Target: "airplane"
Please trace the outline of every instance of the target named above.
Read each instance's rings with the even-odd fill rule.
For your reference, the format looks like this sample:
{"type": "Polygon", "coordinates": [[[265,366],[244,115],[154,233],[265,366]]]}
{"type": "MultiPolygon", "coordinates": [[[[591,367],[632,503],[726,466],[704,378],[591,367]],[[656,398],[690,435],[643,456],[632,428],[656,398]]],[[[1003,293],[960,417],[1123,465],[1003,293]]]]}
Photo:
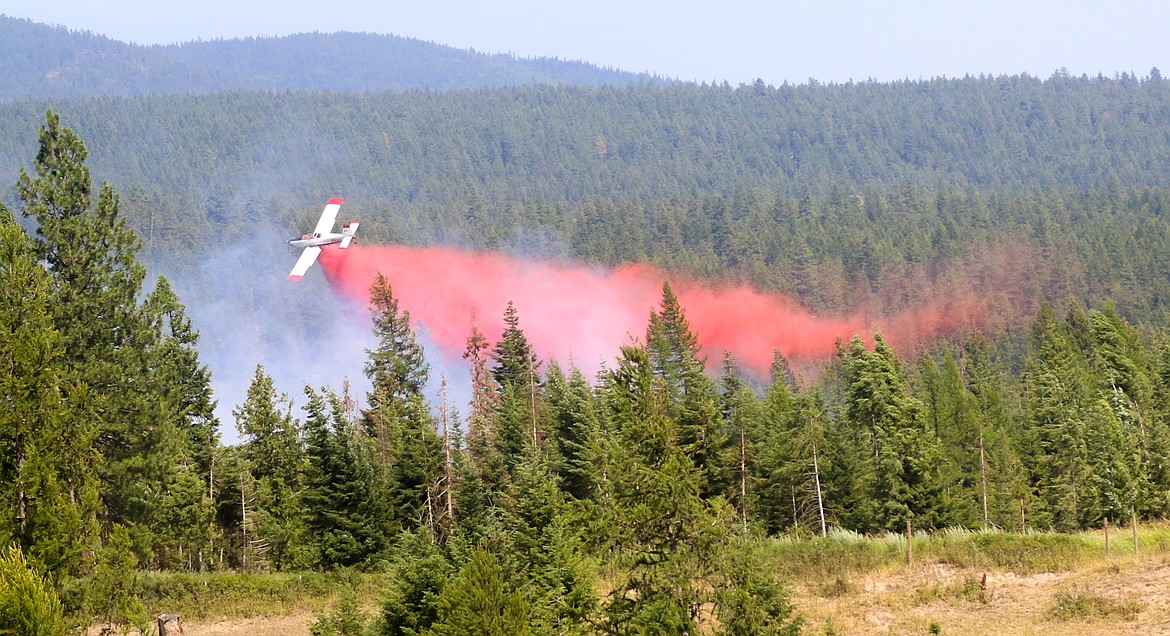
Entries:
{"type": "Polygon", "coordinates": [[[341,249],[348,248],[354,237],[360,222],[354,221],[343,226],[340,234],[332,231],[338,212],[343,202],[343,198],[337,197],[328,201],[313,232],[288,241],[289,246],[304,249],[289,275],[287,280],[300,281],[308,268],[315,262],[323,247],[327,245],[338,243],[341,249]]]}

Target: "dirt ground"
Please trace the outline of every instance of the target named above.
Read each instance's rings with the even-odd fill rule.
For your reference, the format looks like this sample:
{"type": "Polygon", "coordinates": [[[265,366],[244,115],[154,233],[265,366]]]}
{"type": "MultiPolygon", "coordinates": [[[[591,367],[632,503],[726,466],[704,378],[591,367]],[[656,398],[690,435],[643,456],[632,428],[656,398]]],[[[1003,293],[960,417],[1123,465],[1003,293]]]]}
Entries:
{"type": "MultiPolygon", "coordinates": [[[[310,636],[309,625],[317,619],[313,613],[305,612],[286,615],[212,620],[204,621],[180,621],[184,636],[310,636]]],[[[101,636],[101,625],[90,627],[86,636],[101,636]]],[[[158,634],[152,624],[148,634],[158,634]]]]}
{"type": "Polygon", "coordinates": [[[937,634],[1014,636],[1021,635],[1072,636],[1103,634],[1170,634],[1170,563],[1161,555],[1146,559],[1121,557],[1069,572],[1018,575],[1008,572],[986,571],[986,589],[981,589],[982,571],[963,570],[935,563],[864,575],[828,584],[796,585],[796,604],[806,617],[805,634],[863,634],[884,635],[937,634]]]}
{"type": "MultiPolygon", "coordinates": [[[[1101,561],[1074,571],[1020,575],[1009,572],[966,570],[940,563],[924,563],[824,581],[794,584],[794,601],[805,618],[805,635],[916,635],[931,634],[975,636],[1071,636],[1115,634],[1170,635],[1170,558],[1162,553],[1145,558],[1128,556],[1101,561]],[[986,573],[986,588],[979,584],[986,573]],[[1060,606],[1061,599],[1074,603],[1060,606]]],[[[316,617],[309,611],[277,616],[183,622],[184,636],[309,636],[309,625],[316,617]]]]}
{"type": "Polygon", "coordinates": [[[183,623],[184,636],[309,636],[309,625],[316,619],[312,613],[281,616],[227,620],[202,623],[201,622],[183,623]]]}

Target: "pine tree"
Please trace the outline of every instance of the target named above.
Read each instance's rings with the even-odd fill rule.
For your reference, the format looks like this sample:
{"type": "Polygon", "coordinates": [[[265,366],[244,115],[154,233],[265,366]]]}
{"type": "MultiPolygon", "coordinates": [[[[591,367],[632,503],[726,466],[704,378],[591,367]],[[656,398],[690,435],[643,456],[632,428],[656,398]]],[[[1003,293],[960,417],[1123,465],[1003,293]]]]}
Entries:
{"type": "Polygon", "coordinates": [[[722,636],[797,636],[802,633],[803,618],[794,614],[795,610],[788,593],[779,583],[769,576],[761,564],[765,559],[759,544],[746,537],[737,537],[724,549],[719,566],[718,587],[715,605],[719,626],[713,633],[722,636]]]}
{"type": "Polygon", "coordinates": [[[901,529],[908,520],[915,520],[919,526],[936,527],[946,522],[949,512],[938,479],[938,466],[942,458],[936,436],[924,426],[923,404],[908,395],[897,358],[880,334],[875,334],[874,351],[868,351],[859,337],[855,336],[842,352],[847,392],[845,398],[845,419],[851,432],[864,441],[862,450],[868,455],[868,461],[858,463],[855,468],[864,469],[854,477],[851,495],[853,524],[860,529],[901,529]]]}
{"type": "MultiPolygon", "coordinates": [[[[107,522],[136,522],[149,507],[149,487],[135,487],[160,482],[150,471],[155,452],[157,410],[148,395],[153,383],[149,377],[148,349],[156,339],[144,323],[137,302],[146,270],[134,260],[139,241],[119,215],[117,196],[108,185],[102,186],[95,206],[91,198],[86,147],[72,131],[60,125],[59,117],[50,110],[40,131],[40,148],[34,163],[34,177],[22,170],[16,187],[24,205],[21,213],[38,221],[35,257],[46,265],[53,279],[51,308],[54,325],[62,340],[60,383],[67,407],[57,425],[76,480],[90,467],[97,466],[101,481],[102,515],[107,522]],[[96,449],[105,461],[97,465],[90,454],[96,449]]],[[[80,480],[64,485],[71,500],[85,510],[96,493],[80,480]]],[[[70,549],[86,551],[84,544],[70,549]]]]}
{"type": "Polygon", "coordinates": [[[55,590],[47,578],[35,571],[18,547],[11,545],[0,550],[0,629],[13,636],[57,636],[67,632],[62,604],[55,590]]]}
{"type": "Polygon", "coordinates": [[[1029,472],[1021,459],[1023,433],[1019,429],[1018,403],[1009,398],[1011,392],[1006,385],[1001,364],[995,359],[992,344],[986,337],[975,335],[963,343],[961,374],[978,406],[978,445],[980,476],[979,484],[981,515],[988,524],[996,527],[1024,529],[1025,511],[1036,508],[1035,495],[1029,484],[1029,472]]]}
{"type": "MultiPolygon", "coordinates": [[[[379,273],[370,287],[370,301],[374,335],[378,341],[377,349],[367,352],[369,357],[364,371],[374,384],[372,396],[380,400],[404,399],[409,396],[422,393],[429,377],[429,366],[426,362],[424,350],[418,342],[410,323],[410,312],[400,309],[398,301],[388,280],[379,273]]],[[[371,405],[375,408],[381,406],[378,402],[371,405]]]]}
{"type": "Polygon", "coordinates": [[[259,364],[244,402],[232,411],[240,435],[242,455],[255,486],[255,501],[241,505],[252,505],[257,533],[244,548],[255,547],[277,570],[289,566],[294,560],[290,552],[296,546],[300,522],[300,495],[305,459],[299,424],[291,414],[292,402],[287,395],[277,393],[271,378],[259,364]]]}
{"type": "Polygon", "coordinates": [[[1036,525],[1050,524],[1061,530],[1079,529],[1084,522],[1098,518],[1101,512],[1090,479],[1092,471],[1086,433],[1092,397],[1088,367],[1080,349],[1047,305],[1039,311],[1032,328],[1032,348],[1026,361],[1025,398],[1030,433],[1035,441],[1029,453],[1044,507],[1030,515],[1036,525]]]}
{"type": "Polygon", "coordinates": [[[1154,359],[1152,363],[1153,401],[1147,436],[1149,442],[1146,469],[1150,484],[1150,490],[1143,503],[1143,509],[1147,516],[1155,518],[1164,517],[1170,513],[1170,332],[1164,329],[1158,339],[1154,348],[1154,359]]]}
{"type": "Polygon", "coordinates": [[[668,283],[664,283],[660,311],[651,313],[646,340],[646,347],[656,376],[660,379],[668,415],[679,424],[679,439],[686,453],[699,469],[703,479],[703,490],[706,495],[718,492],[722,485],[717,481],[726,474],[718,464],[718,458],[729,440],[721,434],[718,393],[714,383],[705,373],[705,361],[697,335],[691,331],[683,309],[668,283]]]}
{"type": "Polygon", "coordinates": [[[416,528],[424,525],[434,537],[442,507],[437,487],[444,472],[445,460],[442,440],[438,435],[423,392],[429,373],[423,350],[410,326],[410,313],[401,310],[386,278],[378,275],[371,287],[371,311],[378,343],[376,349],[367,351],[369,358],[365,370],[373,385],[367,399],[368,407],[361,415],[362,429],[375,441],[380,469],[385,482],[386,493],[393,503],[393,518],[403,527],[416,528]]]}
{"type": "Polygon", "coordinates": [[[543,427],[543,389],[539,371],[541,364],[519,324],[519,315],[514,305],[510,300],[504,314],[505,329],[491,356],[495,363],[492,369],[493,376],[500,388],[500,400],[498,405],[494,437],[495,448],[500,454],[504,467],[509,470],[517,462],[527,446],[542,447],[548,434],[543,427]]]}
{"type": "Polygon", "coordinates": [[[562,490],[567,494],[578,499],[587,498],[591,489],[586,458],[587,448],[598,427],[592,391],[579,368],[572,367],[567,379],[554,360],[549,366],[546,384],[546,391],[556,444],[555,457],[558,482],[562,490]]]}
{"type": "Polygon", "coordinates": [[[160,337],[151,349],[149,363],[154,380],[158,419],[152,445],[154,456],[160,459],[156,471],[156,481],[163,485],[161,499],[154,502],[143,521],[149,523],[154,537],[154,566],[200,568],[211,552],[214,539],[214,478],[213,463],[219,447],[218,421],[215,416],[209,370],[199,362],[197,347],[199,336],[165,277],[160,277],[154,290],[144,302],[143,311],[152,332],[160,337]]]}
{"type": "Polygon", "coordinates": [[[490,448],[493,435],[492,427],[496,409],[499,402],[499,387],[488,368],[490,344],[485,336],[478,328],[473,313],[471,329],[463,356],[471,365],[471,382],[472,392],[467,430],[467,439],[472,457],[478,461],[487,459],[482,457],[490,448]]]}
{"type": "Polygon", "coordinates": [[[497,384],[501,387],[512,385],[528,387],[533,383],[539,370],[540,364],[526,336],[519,325],[519,315],[513,302],[509,300],[504,315],[505,329],[500,340],[492,351],[493,366],[492,374],[497,384]]]}
{"type": "MultiPolygon", "coordinates": [[[[665,393],[647,349],[624,345],[616,369],[609,373],[602,388],[607,421],[594,471],[602,474],[595,498],[581,504],[590,526],[586,534],[623,574],[603,603],[600,627],[606,633],[701,633],[705,608],[731,616],[750,606],[766,606],[765,613],[775,610],[774,623],[785,623],[790,609],[766,599],[765,584],[746,592],[742,584],[727,579],[721,561],[731,553],[739,517],[718,498],[710,501],[702,497],[703,474],[679,443],[678,424],[670,418],[661,397],[665,393]],[[750,598],[736,597],[736,587],[750,598]]],[[[754,580],[768,578],[754,566],[744,577],[754,580]]]]}
{"type": "MultiPolygon", "coordinates": [[[[63,393],[70,406],[62,426],[71,440],[92,441],[91,447],[100,454],[100,517],[106,525],[121,524],[132,534],[141,559],[147,563],[153,547],[165,552],[165,544],[174,544],[162,518],[174,503],[169,485],[186,479],[182,462],[195,452],[182,426],[190,415],[174,392],[160,399],[158,392],[176,381],[174,364],[186,364],[194,374],[188,380],[195,385],[201,380],[192,334],[166,282],[140,306],[145,269],[135,258],[141,243],[120,212],[119,196],[105,183],[93,201],[84,143],[50,110],[40,131],[40,149],[34,163],[34,177],[22,170],[16,187],[25,205],[22,214],[37,221],[36,253],[53,278],[52,318],[64,345],[61,376],[63,393]],[[96,426],[96,440],[84,431],[96,426]]],[[[209,462],[210,438],[201,443],[205,462],[209,462]]],[[[210,417],[211,405],[207,400],[202,417],[210,417]]],[[[210,396],[205,382],[204,397],[210,396]]]]}
{"type": "Polygon", "coordinates": [[[755,499],[768,532],[775,533],[786,527],[806,528],[824,537],[832,516],[829,500],[830,489],[827,474],[832,473],[835,457],[830,448],[828,439],[829,417],[818,386],[811,387],[806,393],[791,394],[784,375],[774,373],[772,383],[764,399],[762,417],[768,430],[760,442],[759,459],[755,467],[761,482],[755,499]]]}
{"type": "Polygon", "coordinates": [[[379,634],[383,636],[415,636],[428,633],[428,629],[439,619],[441,592],[452,580],[457,571],[438,545],[427,533],[406,531],[399,534],[390,556],[393,575],[381,601],[381,617],[379,634]]]}
{"type": "Polygon", "coordinates": [[[400,526],[396,523],[383,476],[372,448],[363,440],[338,396],[329,392],[319,393],[306,386],[305,451],[308,465],[305,476],[305,489],[301,499],[311,555],[305,557],[315,565],[322,568],[345,567],[368,564],[381,555],[400,526]]]}
{"type": "Polygon", "coordinates": [[[987,511],[987,484],[989,479],[982,426],[982,417],[975,397],[968,389],[953,355],[949,350],[944,353],[941,369],[930,355],[925,355],[918,365],[925,390],[925,416],[933,433],[938,439],[943,451],[943,461],[938,474],[950,495],[951,509],[946,524],[966,527],[987,526],[989,522],[987,511]]]}
{"type": "Polygon", "coordinates": [[[208,367],[200,362],[198,353],[199,333],[193,326],[182,304],[165,277],[160,277],[145,304],[146,313],[156,322],[153,328],[164,336],[155,353],[155,364],[161,385],[162,398],[167,404],[166,411],[177,418],[179,428],[185,439],[184,445],[200,476],[210,481],[215,452],[220,442],[219,423],[214,414],[216,404],[211,387],[211,375],[208,367]]]}
{"type": "Polygon", "coordinates": [[[723,425],[722,437],[731,441],[724,448],[719,462],[727,476],[723,481],[730,486],[726,492],[726,498],[734,504],[739,514],[742,528],[747,529],[750,509],[755,498],[755,470],[760,424],[763,419],[762,407],[754,394],[738,376],[735,372],[734,361],[729,352],[725,352],[721,397],[723,425]]]}
{"type": "Polygon", "coordinates": [[[477,548],[471,552],[470,558],[453,580],[444,587],[439,599],[439,617],[430,630],[436,636],[524,636],[530,633],[529,620],[530,605],[520,592],[510,589],[496,560],[487,550],[477,548]]]}
{"type": "Polygon", "coordinates": [[[149,332],[137,303],[146,269],[134,259],[140,242],[119,215],[117,196],[108,184],[101,187],[95,207],[91,210],[89,173],[83,162],[88,154],[83,143],[71,130],[60,126],[59,117],[50,111],[40,134],[41,148],[35,164],[36,178],[22,171],[17,186],[25,207],[22,214],[38,221],[38,256],[47,264],[55,282],[54,322],[65,340],[66,361],[71,373],[88,386],[93,411],[99,418],[100,436],[97,444],[106,460],[102,470],[107,514],[115,519],[129,519],[128,503],[111,502],[108,498],[120,486],[132,485],[140,478],[135,473],[136,455],[145,451],[143,442],[153,434],[153,418],[139,416],[152,407],[144,394],[146,351],[153,343],[155,335],[149,332]]]}
{"type": "MultiPolygon", "coordinates": [[[[0,518],[0,544],[12,541],[38,563],[63,577],[80,574],[84,552],[94,550],[97,538],[96,515],[98,485],[96,467],[99,458],[92,448],[98,431],[89,421],[69,412],[72,405],[59,388],[63,374],[63,340],[51,320],[52,280],[35,258],[32,243],[7,210],[0,207],[0,399],[6,406],[0,410],[0,490],[5,512],[0,518]]],[[[83,401],[84,390],[71,386],[73,401],[83,401]]]]}
{"type": "Polygon", "coordinates": [[[139,632],[144,631],[148,617],[146,609],[137,596],[135,581],[137,577],[138,560],[132,549],[132,542],[129,529],[116,524],[111,530],[109,539],[96,555],[90,587],[86,590],[88,609],[108,628],[119,626],[122,632],[127,632],[136,627],[139,632]]]}
{"type": "Polygon", "coordinates": [[[1158,498],[1156,487],[1152,487],[1150,469],[1160,461],[1158,443],[1151,434],[1153,399],[1152,365],[1137,332],[1120,317],[1112,304],[1101,311],[1091,311],[1089,315],[1095,362],[1095,373],[1105,406],[1111,411],[1111,417],[1105,420],[1116,425],[1116,430],[1098,426],[1097,432],[1110,433],[1106,446],[1112,451],[1102,457],[1106,464],[1095,471],[1095,476],[1100,479],[1108,500],[1108,515],[1114,519],[1130,517],[1146,506],[1146,500],[1158,498]]]}

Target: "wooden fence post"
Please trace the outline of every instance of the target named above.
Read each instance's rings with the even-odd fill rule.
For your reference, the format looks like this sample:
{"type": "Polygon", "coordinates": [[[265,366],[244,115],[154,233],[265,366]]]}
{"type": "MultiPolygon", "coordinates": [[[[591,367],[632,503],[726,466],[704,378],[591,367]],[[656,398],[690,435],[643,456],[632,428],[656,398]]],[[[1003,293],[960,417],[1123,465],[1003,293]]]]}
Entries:
{"type": "Polygon", "coordinates": [[[157,617],[158,632],[160,636],[175,636],[184,634],[181,624],[179,614],[162,614],[157,617]]]}
{"type": "Polygon", "coordinates": [[[912,532],[911,522],[908,518],[906,524],[907,552],[907,562],[908,566],[912,566],[913,562],[912,532]]]}
{"type": "Polygon", "coordinates": [[[1132,514],[1131,522],[1133,538],[1133,544],[1135,559],[1137,556],[1139,547],[1136,510],[1132,514]]]}

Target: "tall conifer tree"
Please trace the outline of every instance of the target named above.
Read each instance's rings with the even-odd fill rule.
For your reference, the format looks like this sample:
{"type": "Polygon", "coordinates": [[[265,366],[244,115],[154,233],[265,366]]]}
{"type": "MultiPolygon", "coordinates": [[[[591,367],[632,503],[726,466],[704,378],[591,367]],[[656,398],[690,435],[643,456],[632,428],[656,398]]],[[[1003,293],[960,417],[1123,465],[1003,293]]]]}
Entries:
{"type": "Polygon", "coordinates": [[[108,183],[101,187],[95,204],[91,198],[90,174],[84,163],[88,153],[82,141],[71,130],[61,125],[59,116],[50,110],[40,131],[40,149],[34,162],[34,176],[22,170],[16,187],[25,206],[21,213],[38,221],[36,253],[54,278],[53,319],[64,345],[63,386],[71,404],[65,430],[77,429],[74,439],[88,439],[83,431],[94,422],[97,428],[96,448],[101,454],[102,516],[107,524],[122,523],[138,537],[137,545],[149,544],[149,519],[174,465],[166,454],[175,446],[168,423],[172,420],[152,394],[157,381],[152,364],[153,352],[161,337],[138,304],[146,269],[134,258],[141,243],[119,212],[118,197],[108,183]]]}
{"type": "Polygon", "coordinates": [[[374,439],[387,490],[394,503],[394,518],[405,527],[424,526],[434,532],[441,506],[438,494],[445,463],[442,440],[438,435],[423,392],[429,373],[424,351],[411,328],[409,312],[402,310],[388,280],[379,274],[371,285],[371,311],[377,343],[376,349],[366,351],[369,357],[365,371],[372,385],[361,419],[363,429],[374,439]]]}
{"type": "Polygon", "coordinates": [[[852,521],[858,529],[869,530],[878,529],[897,530],[913,519],[919,526],[934,527],[945,524],[949,513],[938,475],[941,452],[936,436],[925,425],[922,403],[908,394],[897,357],[881,335],[876,333],[874,349],[870,352],[856,335],[843,350],[843,368],[846,380],[845,419],[853,435],[864,440],[861,450],[869,459],[854,465],[863,470],[854,476],[850,501],[852,521]]]}
{"type": "MultiPolygon", "coordinates": [[[[291,565],[294,560],[289,552],[295,547],[300,531],[300,494],[305,465],[305,457],[299,423],[292,415],[292,401],[286,394],[278,393],[270,376],[258,365],[244,402],[232,411],[241,439],[241,449],[248,475],[254,482],[254,499],[248,500],[248,488],[241,488],[242,498],[240,504],[244,509],[250,508],[256,531],[242,548],[254,552],[254,565],[262,565],[261,556],[277,570],[291,565]]],[[[251,528],[244,526],[244,532],[252,532],[251,528]]]]}
{"type": "Polygon", "coordinates": [[[719,457],[728,441],[720,427],[719,398],[715,383],[705,373],[706,358],[701,353],[701,345],[697,335],[691,329],[683,308],[668,283],[664,283],[660,310],[651,313],[646,338],[646,349],[663,392],[668,413],[679,425],[679,440],[686,453],[700,470],[705,496],[718,491],[720,478],[727,475],[719,466],[719,457]]]}
{"type": "Polygon", "coordinates": [[[500,388],[500,399],[494,440],[497,450],[501,453],[504,466],[509,469],[517,462],[527,446],[542,447],[547,434],[544,426],[543,403],[543,389],[540,374],[541,364],[525,334],[519,325],[519,316],[513,302],[509,301],[504,314],[505,329],[492,354],[495,363],[491,371],[500,388]]]}
{"type": "MultiPolygon", "coordinates": [[[[96,542],[97,456],[92,447],[98,430],[85,419],[69,413],[70,406],[60,388],[63,375],[63,340],[53,324],[51,309],[53,291],[51,278],[37,260],[30,240],[8,211],[0,207],[0,401],[6,406],[0,410],[0,499],[4,513],[0,518],[0,543],[14,542],[41,567],[68,577],[80,573],[84,553],[93,550],[96,542]]],[[[79,402],[84,392],[74,385],[71,397],[79,402]]]]}
{"type": "Polygon", "coordinates": [[[395,523],[384,481],[373,450],[363,439],[346,413],[341,398],[330,392],[317,392],[306,386],[306,418],[304,426],[307,463],[302,509],[307,528],[308,558],[314,565],[325,568],[357,566],[370,563],[388,547],[393,535],[401,527],[395,523]]]}

